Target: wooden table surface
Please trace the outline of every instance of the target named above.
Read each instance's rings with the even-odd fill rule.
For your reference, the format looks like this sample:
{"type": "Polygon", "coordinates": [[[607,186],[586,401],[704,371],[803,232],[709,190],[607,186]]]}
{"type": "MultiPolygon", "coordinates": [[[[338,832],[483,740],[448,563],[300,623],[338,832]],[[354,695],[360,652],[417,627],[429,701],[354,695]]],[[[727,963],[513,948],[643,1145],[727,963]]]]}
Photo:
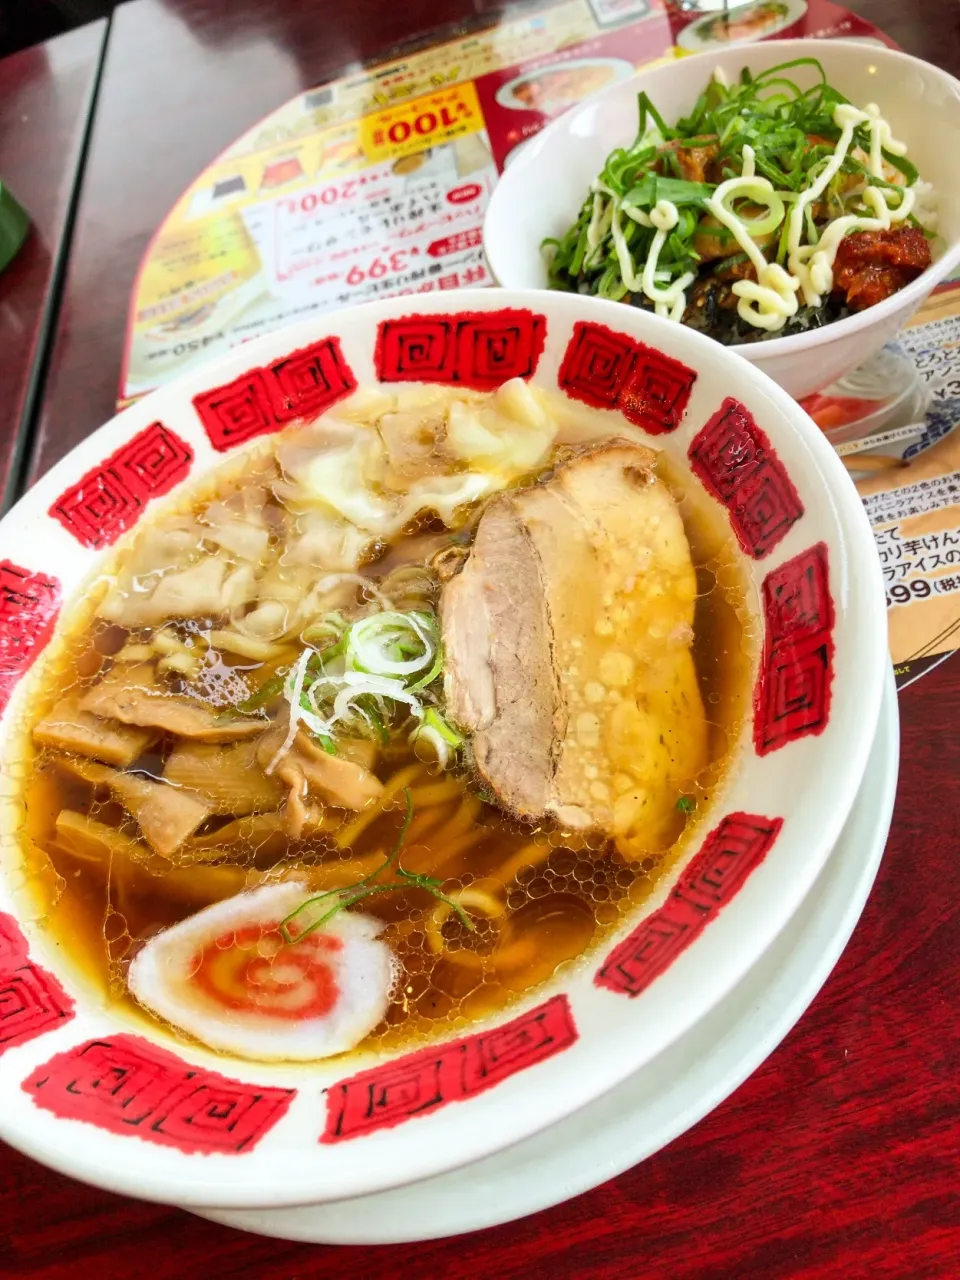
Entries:
{"type": "MultiPolygon", "coordinates": [[[[690,1132],[631,1172],[565,1205],[512,1225],[449,1241],[402,1247],[339,1249],[281,1243],[229,1231],[170,1208],[141,1204],[78,1185],[4,1148],[0,1163],[0,1276],[40,1280],[247,1277],[258,1280],[497,1276],[500,1280],[628,1277],[640,1280],[779,1280],[783,1277],[889,1280],[955,1280],[960,1274],[960,1104],[960,862],[955,841],[960,809],[960,660],[950,660],[901,694],[902,768],[893,831],[875,889],[848,949],[812,1008],[774,1054],[732,1097],[690,1132]]],[[[30,470],[37,476],[113,411],[129,287],[149,236],[179,193],[212,156],[270,108],[355,61],[449,21],[484,13],[483,0],[409,0],[406,4],[367,0],[311,12],[297,1],[133,0],[115,13],[62,308],[30,470]]],[[[960,14],[955,1],[850,0],[849,5],[913,52],[960,73],[960,14]]]]}
{"type": "Polygon", "coordinates": [[[45,323],[55,319],[55,309],[49,306],[72,196],[80,171],[81,149],[90,109],[107,23],[102,20],[0,61],[0,177],[31,217],[32,227],[23,248],[0,277],[0,507],[15,488],[38,357],[42,354],[45,323]]]}

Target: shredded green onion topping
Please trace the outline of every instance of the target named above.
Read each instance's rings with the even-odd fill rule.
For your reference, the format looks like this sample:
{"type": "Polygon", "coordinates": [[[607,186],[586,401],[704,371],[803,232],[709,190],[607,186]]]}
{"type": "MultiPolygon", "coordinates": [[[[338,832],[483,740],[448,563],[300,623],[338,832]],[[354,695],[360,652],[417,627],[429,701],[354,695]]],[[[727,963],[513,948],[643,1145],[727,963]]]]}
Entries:
{"type": "Polygon", "coordinates": [[[411,740],[429,742],[444,767],[464,742],[442,715],[438,682],[443,670],[443,653],[437,614],[427,610],[383,610],[348,623],[340,613],[330,613],[303,634],[310,640],[291,669],[269,680],[239,706],[238,711],[249,712],[282,695],[291,708],[288,735],[268,772],[291,745],[300,725],[313,735],[327,751],[335,754],[338,736],[364,736],[385,743],[405,717],[416,721],[411,740]]]}
{"type": "MultiPolygon", "coordinates": [[[[787,215],[790,203],[812,184],[834,154],[841,132],[833,117],[837,107],[848,100],[830,84],[818,59],[794,59],[754,76],[745,66],[735,84],[727,85],[711,78],[689,115],[669,126],[644,91],[638,95],[638,131],[632,144],[612,150],[582,206],[578,218],[562,238],[544,240],[550,288],[642,303],[680,320],[684,305],[680,282],[694,280],[705,267],[715,275],[743,263],[735,237],[703,208],[722,182],[743,175],[745,146],[752,150],[755,175],[773,185],[753,213],[742,200],[735,212],[769,261],[783,266],[787,256],[787,215]],[[691,181],[684,173],[678,150],[694,171],[708,162],[716,182],[691,181]],[[813,69],[817,79],[812,88],[801,89],[791,73],[801,68],[813,69]],[[669,225],[661,201],[676,209],[676,223],[669,225]],[[729,255],[715,250],[728,241],[729,255]]],[[[813,210],[804,211],[805,243],[816,246],[822,225],[845,213],[870,218],[872,208],[862,195],[871,186],[902,194],[919,179],[916,167],[906,158],[882,148],[883,159],[898,175],[894,182],[874,176],[862,157],[870,153],[870,130],[866,122],[857,126],[845,158],[813,210]]],[[[912,213],[906,221],[920,226],[912,213]]]]}

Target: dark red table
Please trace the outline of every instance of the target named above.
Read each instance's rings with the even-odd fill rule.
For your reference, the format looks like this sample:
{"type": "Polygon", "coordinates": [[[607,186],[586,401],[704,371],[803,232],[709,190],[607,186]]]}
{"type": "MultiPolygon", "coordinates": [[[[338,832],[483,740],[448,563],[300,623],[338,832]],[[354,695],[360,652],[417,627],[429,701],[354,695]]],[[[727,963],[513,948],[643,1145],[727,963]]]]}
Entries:
{"type": "MultiPolygon", "coordinates": [[[[642,1166],[585,1196],[514,1225],[454,1240],[400,1248],[337,1249],[286,1244],[232,1232],[171,1209],[141,1204],[79,1186],[4,1148],[0,1162],[0,1275],[34,1280],[247,1278],[265,1280],[497,1277],[501,1280],[607,1280],[779,1280],[788,1276],[816,1280],[955,1280],[960,1274],[960,963],[960,729],[960,660],[949,660],[901,694],[902,768],[893,832],[876,886],[849,948],[812,1009],[761,1069],[710,1117],[642,1166]]],[[[113,411],[129,290],[142,249],[171,203],[209,158],[277,103],[359,59],[438,26],[483,14],[483,0],[419,0],[401,5],[369,0],[309,11],[297,0],[235,0],[229,7],[212,0],[132,0],[114,18],[68,276],[30,467],[37,476],[113,411]]],[[[960,14],[954,1],[849,0],[850,6],[890,33],[906,49],[960,73],[960,14]]]]}
{"type": "Polygon", "coordinates": [[[0,61],[0,177],[30,215],[33,226],[19,255],[0,276],[0,505],[5,505],[15,487],[33,399],[40,386],[40,364],[48,328],[56,318],[55,300],[58,263],[65,263],[64,246],[71,202],[80,175],[82,146],[90,113],[107,24],[103,20],[0,61]]]}

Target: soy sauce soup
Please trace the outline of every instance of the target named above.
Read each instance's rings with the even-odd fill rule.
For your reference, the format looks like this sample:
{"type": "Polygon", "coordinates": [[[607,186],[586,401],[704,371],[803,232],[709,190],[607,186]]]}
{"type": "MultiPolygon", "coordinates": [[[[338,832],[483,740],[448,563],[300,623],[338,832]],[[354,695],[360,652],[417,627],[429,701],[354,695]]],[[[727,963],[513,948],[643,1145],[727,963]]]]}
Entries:
{"type": "MultiPolygon", "coordinates": [[[[694,774],[668,779],[658,793],[661,836],[647,847],[590,825],[576,829],[549,815],[519,815],[503,805],[476,761],[470,737],[446,715],[441,597],[469,556],[484,512],[499,496],[542,484],[612,430],[610,419],[574,409],[567,401],[508,386],[491,397],[426,387],[361,393],[327,420],[283,433],[199,483],[187,496],[147,516],[65,614],[59,635],[38,668],[23,736],[20,852],[44,925],[105,1001],[229,1053],[260,1054],[205,1034],[203,1014],[171,1015],[168,1004],[131,994],[131,966],[168,929],[252,890],[294,882],[303,886],[311,925],[336,908],[319,933],[351,913],[367,918],[388,951],[391,975],[380,1004],[358,1018],[358,1043],[366,1048],[412,1048],[500,1009],[524,992],[581,964],[650,894],[691,842],[701,837],[732,761],[748,705],[759,638],[753,603],[725,518],[662,452],[652,466],[679,508],[697,582],[690,647],[704,722],[704,748],[694,774]],[[315,658],[353,645],[359,653],[392,654],[384,668],[414,664],[434,645],[435,677],[373,676],[406,691],[407,702],[366,690],[338,705],[344,657],[315,658]],[[493,462],[483,431],[507,442],[493,462]],[[304,674],[296,721],[292,685],[301,666],[304,674]]],[[[229,922],[191,946],[195,969],[240,946],[244,963],[279,965],[295,946],[272,919],[252,934],[229,922]]],[[[272,1012],[294,1017],[297,999],[272,977],[272,1012]]],[[[373,662],[360,662],[352,689],[362,688],[373,662]]]]}

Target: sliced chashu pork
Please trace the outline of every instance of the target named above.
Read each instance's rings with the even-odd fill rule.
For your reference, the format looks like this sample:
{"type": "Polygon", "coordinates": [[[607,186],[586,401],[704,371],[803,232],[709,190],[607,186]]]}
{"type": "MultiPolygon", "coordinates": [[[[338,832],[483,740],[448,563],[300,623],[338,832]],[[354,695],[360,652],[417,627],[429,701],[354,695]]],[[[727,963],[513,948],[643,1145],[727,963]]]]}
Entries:
{"type": "Polygon", "coordinates": [[[462,572],[444,587],[442,607],[446,692],[450,714],[472,737],[477,768],[504,805],[533,820],[548,814],[569,828],[601,828],[638,853],[674,838],[678,787],[692,780],[706,763],[707,728],[692,653],[696,576],[681,518],[671,494],[651,470],[655,455],[641,446],[617,439],[582,453],[560,466],[546,483],[496,498],[480,520],[471,554],[462,572]]]}

